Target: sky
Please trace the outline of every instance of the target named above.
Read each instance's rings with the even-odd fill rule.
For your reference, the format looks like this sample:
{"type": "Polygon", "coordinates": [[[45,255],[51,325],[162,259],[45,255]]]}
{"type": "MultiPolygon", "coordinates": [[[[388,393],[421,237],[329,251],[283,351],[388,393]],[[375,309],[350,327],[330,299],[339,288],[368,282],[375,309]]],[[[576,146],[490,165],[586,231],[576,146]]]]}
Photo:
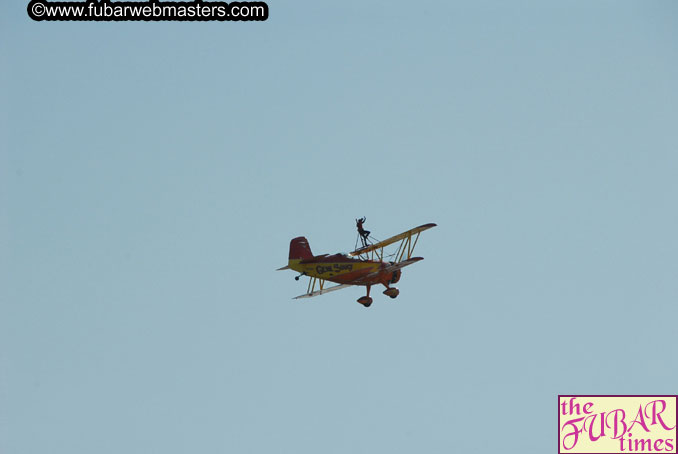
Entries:
{"type": "Polygon", "coordinates": [[[0,398],[0,451],[7,454],[60,453],[350,453],[552,452],[557,441],[558,394],[677,394],[678,244],[678,5],[674,2],[537,2],[269,1],[268,21],[196,23],[33,22],[26,13],[26,1],[12,0],[0,4],[0,398]],[[374,290],[369,310],[356,303],[364,288],[351,288],[303,301],[291,299],[306,291],[306,282],[276,268],[286,265],[290,238],[306,235],[315,254],[351,251],[356,241],[355,218],[365,216],[372,235],[382,239],[427,222],[439,224],[421,236],[415,253],[426,259],[404,270],[395,301],[374,290]]]}

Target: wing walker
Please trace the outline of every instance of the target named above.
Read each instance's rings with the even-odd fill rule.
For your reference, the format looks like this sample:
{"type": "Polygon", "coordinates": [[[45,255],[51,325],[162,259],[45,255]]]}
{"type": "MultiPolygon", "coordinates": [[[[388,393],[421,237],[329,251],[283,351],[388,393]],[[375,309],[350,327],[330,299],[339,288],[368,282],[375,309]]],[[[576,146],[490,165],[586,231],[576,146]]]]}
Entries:
{"type": "Polygon", "coordinates": [[[424,224],[382,241],[370,243],[370,231],[364,230],[363,225],[365,217],[355,220],[362,246],[347,254],[340,253],[332,255],[326,254],[314,256],[305,237],[298,237],[291,240],[288,265],[278,269],[281,270],[291,269],[299,273],[294,280],[298,280],[302,275],[310,278],[306,293],[296,297],[295,299],[312,297],[351,286],[366,286],[366,295],[356,301],[366,307],[370,307],[373,301],[370,295],[371,286],[381,284],[386,287],[383,293],[391,298],[396,298],[399,294],[398,288],[391,286],[400,280],[402,268],[422,260],[424,257],[412,257],[413,251],[422,232],[436,226],[434,223],[424,224]],[[385,255],[385,247],[398,243],[397,250],[393,253],[385,255]],[[327,282],[339,284],[327,287],[327,282]]]}

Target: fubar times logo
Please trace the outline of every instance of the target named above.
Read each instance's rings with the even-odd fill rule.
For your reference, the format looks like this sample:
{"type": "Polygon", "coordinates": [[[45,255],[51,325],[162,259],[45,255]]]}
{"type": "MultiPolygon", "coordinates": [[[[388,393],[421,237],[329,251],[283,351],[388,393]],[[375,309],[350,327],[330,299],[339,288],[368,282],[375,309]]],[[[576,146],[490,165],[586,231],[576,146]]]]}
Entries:
{"type": "Polygon", "coordinates": [[[676,453],[678,434],[676,423],[678,416],[678,396],[674,395],[558,395],[558,406],[559,454],[585,454],[676,453]]]}

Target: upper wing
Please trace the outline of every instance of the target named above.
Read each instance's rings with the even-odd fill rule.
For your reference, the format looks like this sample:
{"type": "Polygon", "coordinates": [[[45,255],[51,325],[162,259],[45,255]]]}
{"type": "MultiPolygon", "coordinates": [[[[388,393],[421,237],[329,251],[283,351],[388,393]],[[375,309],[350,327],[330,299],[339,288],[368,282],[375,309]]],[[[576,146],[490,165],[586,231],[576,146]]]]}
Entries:
{"type": "Polygon", "coordinates": [[[404,259],[410,260],[419,237],[422,232],[436,226],[434,223],[429,223],[407,231],[383,241],[377,243],[357,250],[347,255],[350,256],[360,256],[365,260],[375,260],[384,261],[384,254],[385,246],[395,243],[399,241],[400,243],[395,253],[389,256],[394,258],[390,261],[398,263],[404,259]]]}
{"type": "Polygon", "coordinates": [[[307,298],[316,296],[329,292],[352,286],[349,284],[341,284],[339,285],[338,285],[314,291],[295,297],[294,299],[307,298]]]}
{"type": "Polygon", "coordinates": [[[384,247],[394,243],[398,241],[406,239],[412,235],[417,234],[421,232],[436,226],[437,224],[433,223],[429,223],[417,227],[374,244],[368,246],[363,248],[358,249],[348,254],[349,257],[365,254],[370,252],[384,247]]]}

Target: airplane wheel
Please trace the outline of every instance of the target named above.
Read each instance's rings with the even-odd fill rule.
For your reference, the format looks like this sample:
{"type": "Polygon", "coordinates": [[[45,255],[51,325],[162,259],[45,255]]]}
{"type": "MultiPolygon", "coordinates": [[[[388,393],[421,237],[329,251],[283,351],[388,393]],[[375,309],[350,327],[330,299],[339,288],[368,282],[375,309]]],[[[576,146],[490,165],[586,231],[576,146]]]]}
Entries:
{"type": "Polygon", "coordinates": [[[365,296],[358,299],[357,302],[361,304],[365,307],[370,307],[373,301],[371,297],[365,296]]]}
{"type": "Polygon", "coordinates": [[[397,288],[393,287],[386,289],[383,293],[393,299],[397,297],[399,295],[399,291],[397,288]]]}
{"type": "Polygon", "coordinates": [[[298,281],[299,281],[299,276],[295,276],[295,280],[298,281]]]}

